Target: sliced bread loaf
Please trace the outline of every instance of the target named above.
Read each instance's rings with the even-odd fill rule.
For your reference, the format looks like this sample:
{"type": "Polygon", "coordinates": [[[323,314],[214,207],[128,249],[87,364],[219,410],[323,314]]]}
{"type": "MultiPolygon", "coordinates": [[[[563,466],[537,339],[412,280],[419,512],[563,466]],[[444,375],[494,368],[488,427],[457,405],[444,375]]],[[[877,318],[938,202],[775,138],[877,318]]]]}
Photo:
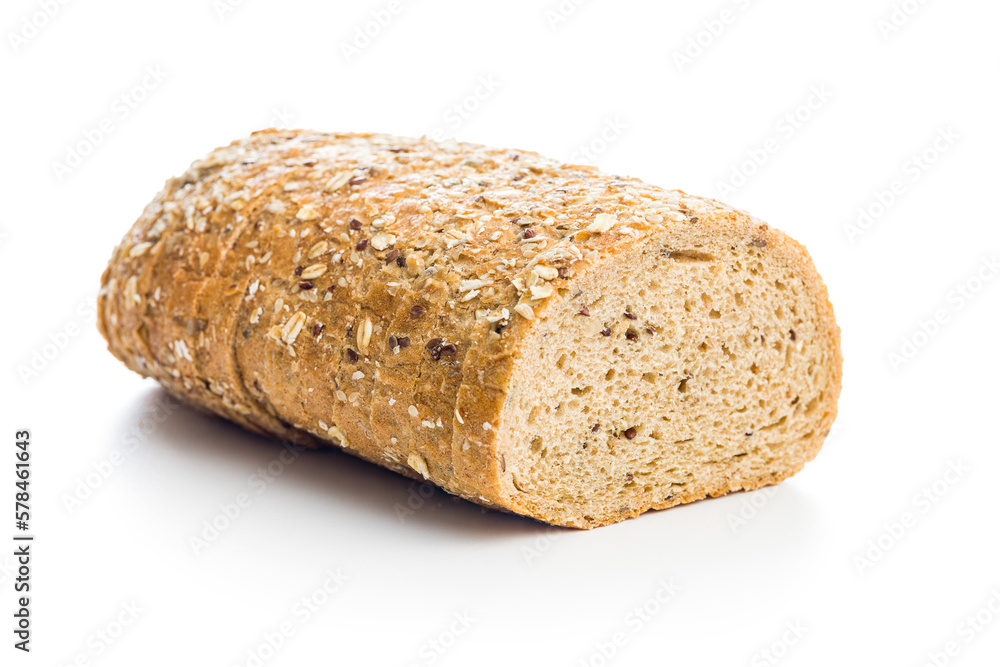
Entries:
{"type": "Polygon", "coordinates": [[[835,417],[841,378],[839,335],[825,287],[803,247],[767,224],[721,203],[513,150],[368,134],[264,131],[215,151],[165,186],[118,247],[103,278],[98,322],[113,354],[142,375],[154,377],[177,397],[261,433],[312,446],[331,445],[482,504],[561,525],[591,528],[689,501],[779,482],[816,455],[835,417]]]}

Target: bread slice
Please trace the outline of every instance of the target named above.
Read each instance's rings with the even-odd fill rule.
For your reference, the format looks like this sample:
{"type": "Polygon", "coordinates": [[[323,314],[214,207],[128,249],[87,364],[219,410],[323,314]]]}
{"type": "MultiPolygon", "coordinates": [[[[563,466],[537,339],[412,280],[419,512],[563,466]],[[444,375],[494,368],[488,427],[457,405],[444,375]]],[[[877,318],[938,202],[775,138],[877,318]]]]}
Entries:
{"type": "Polygon", "coordinates": [[[559,525],[591,528],[692,500],[777,483],[815,457],[834,420],[841,379],[839,333],[824,285],[804,248],[767,224],[721,203],[517,151],[378,135],[266,130],[218,150],[166,185],[123,240],[105,273],[99,303],[100,327],[113,353],[135,371],[158,379],[174,396],[259,432],[310,446],[331,445],[482,504],[559,525]]]}

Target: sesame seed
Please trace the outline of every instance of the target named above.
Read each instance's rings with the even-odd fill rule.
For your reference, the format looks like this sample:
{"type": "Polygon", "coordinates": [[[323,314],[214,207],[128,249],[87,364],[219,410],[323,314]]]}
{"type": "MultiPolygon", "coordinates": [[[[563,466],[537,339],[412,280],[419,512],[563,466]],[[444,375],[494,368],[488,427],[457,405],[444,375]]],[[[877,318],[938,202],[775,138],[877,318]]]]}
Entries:
{"type": "Polygon", "coordinates": [[[413,405],[408,406],[408,412],[410,416],[414,417],[418,417],[418,412],[417,408],[413,405]]]}
{"type": "Polygon", "coordinates": [[[370,318],[366,316],[363,325],[358,329],[357,340],[359,347],[363,349],[367,349],[373,330],[373,326],[370,318]]]}
{"type": "Polygon", "coordinates": [[[352,380],[357,380],[364,379],[365,375],[362,371],[356,371],[352,376],[352,380]]]}

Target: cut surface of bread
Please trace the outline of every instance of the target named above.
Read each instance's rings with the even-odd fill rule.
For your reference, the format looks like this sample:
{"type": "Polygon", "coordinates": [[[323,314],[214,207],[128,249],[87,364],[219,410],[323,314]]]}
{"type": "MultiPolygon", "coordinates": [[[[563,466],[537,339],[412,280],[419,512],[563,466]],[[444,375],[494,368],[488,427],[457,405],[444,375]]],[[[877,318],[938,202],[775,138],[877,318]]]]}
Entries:
{"type": "Polygon", "coordinates": [[[568,288],[566,296],[524,341],[501,421],[501,442],[511,443],[504,463],[510,469],[511,498],[533,513],[560,517],[562,523],[583,527],[605,524],[646,511],[777,482],[795,473],[817,453],[834,418],[837,395],[838,350],[826,299],[817,297],[815,277],[801,261],[800,249],[790,242],[768,248],[761,239],[747,247],[741,235],[722,227],[709,234],[668,234],[634,249],[568,288]]]}
{"type": "Polygon", "coordinates": [[[764,222],[719,202],[511,149],[383,135],[267,130],[218,149],[166,184],[123,239],[104,274],[98,305],[99,327],[112,353],[138,374],[155,378],[174,396],[256,432],[312,447],[332,446],[483,505],[559,525],[592,529],[655,509],[782,481],[816,455],[835,418],[841,380],[840,335],[824,285],[804,248],[764,222]]]}

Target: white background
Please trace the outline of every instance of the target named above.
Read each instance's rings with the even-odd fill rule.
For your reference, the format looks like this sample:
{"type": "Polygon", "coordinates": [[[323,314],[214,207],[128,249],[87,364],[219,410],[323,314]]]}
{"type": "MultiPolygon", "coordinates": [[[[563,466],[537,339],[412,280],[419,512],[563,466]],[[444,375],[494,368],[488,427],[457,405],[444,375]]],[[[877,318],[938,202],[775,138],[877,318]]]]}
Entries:
{"type": "Polygon", "coordinates": [[[846,665],[994,665],[1000,652],[998,348],[997,208],[999,5],[985,1],[936,2],[868,1],[563,2],[496,1],[408,0],[386,21],[389,1],[337,2],[50,2],[50,19],[33,0],[6,0],[0,17],[4,139],[0,164],[0,269],[3,273],[2,488],[2,650],[4,665],[512,665],[846,665]],[[837,428],[820,454],[801,474],[771,490],[701,502],[588,532],[558,530],[435,494],[419,503],[420,485],[338,453],[302,454],[267,483],[252,475],[278,458],[281,446],[178,406],[111,358],[95,330],[93,304],[101,272],[114,246],[166,179],[217,146],[269,125],[445,136],[531,150],[729,201],[805,242],[827,282],[843,332],[845,382],[837,428]],[[13,431],[27,427],[33,433],[33,653],[12,649],[13,431]],[[215,538],[204,527],[241,496],[251,501],[215,538]],[[387,24],[358,49],[346,53],[374,12],[387,24]],[[321,601],[306,615],[301,598],[321,601]]]}

